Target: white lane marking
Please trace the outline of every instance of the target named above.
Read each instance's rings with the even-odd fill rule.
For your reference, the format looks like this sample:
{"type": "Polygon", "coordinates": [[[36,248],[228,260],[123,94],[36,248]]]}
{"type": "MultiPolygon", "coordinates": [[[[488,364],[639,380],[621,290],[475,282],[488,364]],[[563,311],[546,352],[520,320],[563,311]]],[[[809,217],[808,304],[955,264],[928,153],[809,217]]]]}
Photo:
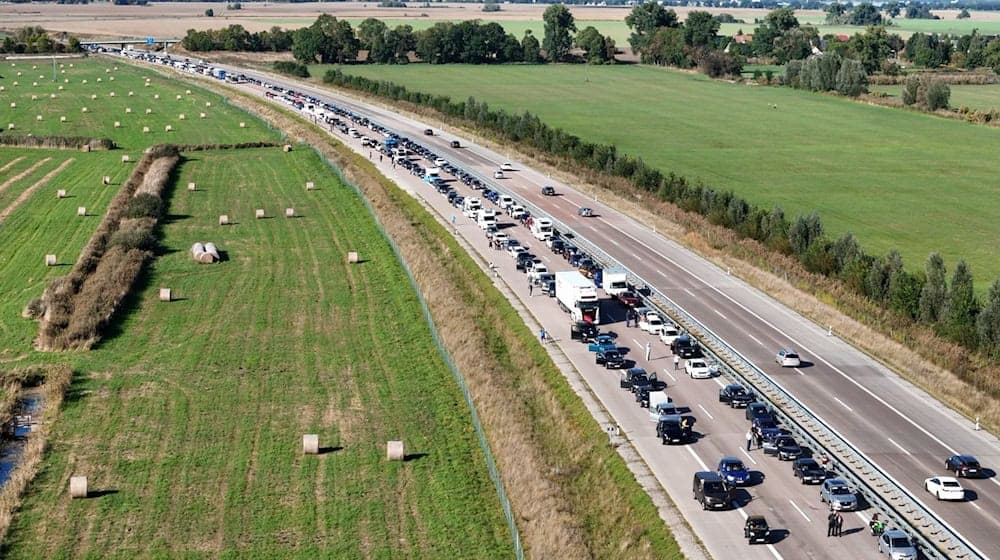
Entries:
{"type": "Polygon", "coordinates": [[[789,499],[789,503],[798,511],[807,522],[811,523],[811,519],[797,506],[793,500],[789,499]]]}
{"type": "Polygon", "coordinates": [[[719,377],[712,377],[713,381],[721,388],[722,388],[726,385],[725,384],[719,377]]]}
{"type": "Polygon", "coordinates": [[[675,384],[677,380],[676,379],[668,370],[663,370],[666,375],[667,375],[675,384]]]}
{"type": "Polygon", "coordinates": [[[904,448],[891,438],[887,438],[889,442],[902,451],[907,455],[911,455],[911,453],[904,448]]]}
{"type": "Polygon", "coordinates": [[[712,311],[724,319],[729,319],[724,314],[719,311],[715,309],[712,309],[712,311]]]}
{"type": "Polygon", "coordinates": [[[612,239],[609,239],[613,244],[620,247],[622,245],[616,241],[612,239]]]}
{"type": "Polygon", "coordinates": [[[804,374],[802,370],[798,368],[793,368],[798,374],[804,376],[804,374]]]}
{"type": "Polygon", "coordinates": [[[983,511],[983,509],[974,502],[971,502],[971,505],[977,509],[981,511],[983,511]]]}
{"type": "Polygon", "coordinates": [[[943,441],[869,389],[821,356],[800,341],[747,307],[720,289],[714,286],[673,259],[632,235],[605,221],[608,226],[645,247],[651,252],[659,256],[717,293],[769,328],[779,333],[788,339],[790,343],[810,354],[881,404],[893,412],[933,441],[952,454],[959,454],[943,441]]]}
{"type": "Polygon", "coordinates": [[[687,445],[683,447],[689,452],[689,453],[698,463],[704,472],[710,470],[706,464],[702,460],[694,451],[691,446],[687,445]]]}
{"type": "Polygon", "coordinates": [[[660,270],[655,271],[662,276],[666,278],[668,278],[667,274],[660,270]]]}
{"type": "Polygon", "coordinates": [[[999,481],[994,477],[989,479],[990,481],[999,486],[1000,486],[1000,481],[999,481]]]}
{"type": "Polygon", "coordinates": [[[745,333],[746,335],[747,336],[758,344],[765,347],[764,343],[752,335],[748,333],[745,333]]]}
{"type": "Polygon", "coordinates": [[[634,253],[631,253],[631,254],[633,258],[638,258],[636,259],[640,258],[638,254],[634,253]]]}
{"type": "Polygon", "coordinates": [[[632,340],[634,341],[637,346],[643,346],[644,348],[644,345],[636,339],[634,337],[632,340]]]}
{"type": "Polygon", "coordinates": [[[837,397],[833,397],[834,400],[846,409],[851,412],[853,412],[853,409],[838,398],[837,397]]]}
{"type": "Polygon", "coordinates": [[[756,465],[758,464],[748,452],[741,446],[740,445],[740,449],[743,454],[750,460],[752,464],[756,465]]]}
{"type": "Polygon", "coordinates": [[[713,416],[700,404],[698,404],[698,406],[710,419],[714,420],[714,416],[713,416]]]}

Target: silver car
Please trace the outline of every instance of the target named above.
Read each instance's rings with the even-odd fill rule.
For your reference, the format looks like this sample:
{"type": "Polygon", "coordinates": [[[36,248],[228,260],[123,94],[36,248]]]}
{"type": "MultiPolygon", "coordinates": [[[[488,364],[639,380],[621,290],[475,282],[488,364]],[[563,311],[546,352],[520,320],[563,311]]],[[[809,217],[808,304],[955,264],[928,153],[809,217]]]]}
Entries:
{"type": "Polygon", "coordinates": [[[828,504],[831,511],[852,511],[856,509],[858,504],[857,498],[855,494],[849,487],[845,480],[837,478],[824,480],[820,488],[820,497],[821,501],[828,504]]]}
{"type": "Polygon", "coordinates": [[[898,529],[891,529],[883,533],[878,540],[878,544],[879,552],[890,560],[917,560],[918,554],[909,536],[904,532],[898,529]]]}

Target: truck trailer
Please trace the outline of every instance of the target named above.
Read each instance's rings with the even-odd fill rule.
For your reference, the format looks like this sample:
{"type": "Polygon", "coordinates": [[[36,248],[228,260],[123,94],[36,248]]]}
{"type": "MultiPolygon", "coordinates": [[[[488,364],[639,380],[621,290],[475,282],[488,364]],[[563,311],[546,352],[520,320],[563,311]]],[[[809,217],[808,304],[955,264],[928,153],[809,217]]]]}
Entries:
{"type": "Polygon", "coordinates": [[[623,271],[608,271],[606,270],[602,272],[602,285],[605,292],[611,297],[615,297],[622,293],[629,291],[627,280],[627,274],[623,271]]]}
{"type": "Polygon", "coordinates": [[[594,324],[599,324],[600,306],[596,287],[593,282],[577,271],[561,271],[555,273],[555,286],[556,298],[560,306],[564,311],[568,311],[574,321],[581,321],[594,324]]]}

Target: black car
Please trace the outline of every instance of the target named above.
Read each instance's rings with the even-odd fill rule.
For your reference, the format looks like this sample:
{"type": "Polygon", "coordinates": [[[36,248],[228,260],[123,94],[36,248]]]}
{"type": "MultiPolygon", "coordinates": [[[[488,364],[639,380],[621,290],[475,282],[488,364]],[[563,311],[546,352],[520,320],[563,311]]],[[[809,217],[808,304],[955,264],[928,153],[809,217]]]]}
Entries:
{"type": "Polygon", "coordinates": [[[656,434],[660,438],[663,445],[667,445],[671,443],[685,443],[691,440],[693,435],[693,426],[696,420],[693,416],[683,416],[678,414],[662,415],[657,423],[656,434]]]}
{"type": "Polygon", "coordinates": [[[767,543],[770,537],[770,533],[768,524],[765,518],[759,515],[752,515],[747,518],[744,529],[744,538],[748,539],[748,544],[753,544],[757,542],[767,543]]]}
{"type": "Polygon", "coordinates": [[[688,334],[683,334],[675,338],[671,343],[671,351],[683,359],[688,359],[700,357],[701,354],[698,342],[688,334]]]}
{"type": "MultiPolygon", "coordinates": [[[[802,454],[802,449],[792,436],[782,435],[772,438],[774,451],[771,453],[779,458],[779,460],[798,460],[802,454]]],[[[765,453],[768,449],[765,446],[765,453]]]]}
{"type": "Polygon", "coordinates": [[[794,476],[800,478],[802,484],[811,483],[820,483],[827,478],[827,472],[815,459],[809,458],[798,458],[792,464],[792,469],[794,476]]]}
{"type": "Polygon", "coordinates": [[[542,293],[550,297],[555,297],[555,281],[550,281],[545,283],[542,287],[542,293]]]}
{"type": "Polygon", "coordinates": [[[571,326],[571,340],[579,340],[586,343],[595,339],[598,334],[598,327],[592,323],[581,321],[576,321],[571,326]]]}
{"type": "Polygon", "coordinates": [[[649,375],[644,368],[634,367],[622,372],[620,382],[620,387],[632,390],[634,392],[635,383],[641,380],[644,381],[648,381],[649,375]]]}
{"type": "Polygon", "coordinates": [[[460,141],[456,140],[452,140],[449,145],[453,148],[460,148],[461,146],[460,141]]]}
{"type": "Polygon", "coordinates": [[[433,130],[431,129],[425,129],[423,132],[424,135],[433,136],[434,134],[433,130]]]}
{"type": "Polygon", "coordinates": [[[956,477],[979,477],[984,475],[980,464],[976,458],[970,455],[954,455],[945,460],[945,469],[954,473],[956,477]]]}
{"type": "Polygon", "coordinates": [[[729,403],[730,407],[745,407],[755,400],[753,393],[748,389],[742,385],[738,384],[730,384],[721,388],[719,392],[719,402],[729,403]]]}
{"type": "Polygon", "coordinates": [[[561,254],[564,248],[564,242],[559,239],[555,239],[551,241],[550,248],[553,253],[557,254],[561,254]]]}
{"type": "Polygon", "coordinates": [[[617,350],[608,350],[597,352],[595,356],[595,363],[599,365],[602,364],[608,369],[620,369],[625,367],[625,360],[621,353],[617,350]]]}
{"type": "Polygon", "coordinates": [[[635,393],[635,399],[641,408],[649,408],[649,393],[652,388],[650,385],[646,387],[640,387],[636,388],[635,393]]]}
{"type": "Polygon", "coordinates": [[[534,261],[536,257],[532,254],[524,252],[517,254],[516,269],[520,271],[525,271],[527,264],[534,261]]]}
{"type": "Polygon", "coordinates": [[[764,403],[752,402],[747,405],[745,416],[747,420],[752,421],[759,417],[772,417],[772,412],[768,405],[764,403]]]}
{"type": "Polygon", "coordinates": [[[551,186],[545,185],[547,186],[543,186],[541,190],[541,194],[547,196],[554,196],[556,193],[555,188],[551,186]]]}

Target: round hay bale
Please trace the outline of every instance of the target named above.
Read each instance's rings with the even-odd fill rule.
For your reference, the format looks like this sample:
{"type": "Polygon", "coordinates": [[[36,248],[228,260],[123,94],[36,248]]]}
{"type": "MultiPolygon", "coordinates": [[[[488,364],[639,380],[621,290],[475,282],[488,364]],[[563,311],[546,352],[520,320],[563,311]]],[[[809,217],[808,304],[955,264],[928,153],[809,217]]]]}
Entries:
{"type": "Polygon", "coordinates": [[[206,118],[206,113],[202,112],[199,113],[199,118],[204,119],[206,118]]]}
{"type": "Polygon", "coordinates": [[[314,182],[310,181],[305,183],[305,187],[307,191],[310,191],[315,189],[315,187],[314,182]]]}
{"type": "Polygon", "coordinates": [[[292,151],[292,146],[288,144],[285,144],[283,147],[283,151],[287,153],[292,151]]]}
{"type": "Polygon", "coordinates": [[[149,82],[145,82],[144,85],[144,87],[150,87],[150,83],[149,82]]]}
{"type": "Polygon", "coordinates": [[[15,124],[13,123],[8,123],[8,130],[14,130],[15,128],[15,124]]]}
{"type": "Polygon", "coordinates": [[[306,454],[315,455],[319,453],[319,438],[318,434],[304,434],[302,439],[303,453],[306,454]]]}
{"type": "Polygon", "coordinates": [[[204,251],[194,255],[196,261],[202,264],[210,264],[215,263],[217,259],[210,253],[204,251]]]}
{"type": "Polygon", "coordinates": [[[191,95],[192,91],[188,89],[187,91],[186,89],[186,94],[189,95],[191,95]]]}
{"type": "Polygon", "coordinates": [[[186,115],[182,113],[183,114],[179,114],[178,118],[180,119],[178,120],[184,120],[186,119],[186,115]]]}
{"type": "Polygon", "coordinates": [[[12,85],[16,87],[20,84],[19,83],[18,81],[14,81],[12,85]]]}
{"type": "Polygon", "coordinates": [[[99,83],[103,81],[103,79],[99,77],[95,81],[99,83]]]}
{"type": "Polygon", "coordinates": [[[359,262],[359,256],[357,252],[349,252],[348,255],[348,262],[353,264],[359,262]]]}
{"type": "Polygon", "coordinates": [[[77,212],[77,216],[84,217],[88,214],[87,213],[86,207],[78,207],[77,212]]]}
{"type": "Polygon", "coordinates": [[[59,91],[63,91],[64,87],[65,86],[59,85],[57,89],[59,91]]]}
{"type": "Polygon", "coordinates": [[[5,86],[0,86],[0,92],[5,91],[5,86]]]}
{"type": "Polygon", "coordinates": [[[58,263],[56,255],[52,254],[49,254],[45,255],[45,265],[48,266],[56,266],[58,263]]]}
{"type": "Polygon", "coordinates": [[[158,296],[160,302],[170,302],[172,299],[172,294],[171,289],[167,288],[160,288],[158,296]]]}
{"type": "Polygon", "coordinates": [[[102,179],[102,184],[106,185],[110,185],[111,180],[110,176],[104,176],[102,179]]]}
{"type": "Polygon", "coordinates": [[[229,220],[228,215],[220,215],[219,218],[219,224],[220,226],[224,226],[229,224],[229,220]]]}
{"type": "Polygon", "coordinates": [[[127,114],[131,114],[132,113],[132,109],[130,107],[126,107],[125,109],[125,113],[127,114]]]}
{"type": "Polygon", "coordinates": [[[245,122],[241,122],[240,121],[239,126],[241,129],[246,127],[246,123],[245,122]]]}
{"type": "Polygon", "coordinates": [[[212,103],[210,102],[206,102],[205,105],[205,107],[211,107],[212,105],[212,103]]]}
{"type": "Polygon", "coordinates": [[[87,84],[88,82],[88,80],[86,79],[84,79],[80,82],[83,84],[87,84]]]}
{"type": "Polygon", "coordinates": [[[11,102],[10,104],[10,108],[16,108],[16,102],[11,102]]]}
{"type": "Polygon", "coordinates": [[[56,98],[56,94],[52,93],[50,95],[50,99],[54,99],[56,98]]]}
{"type": "Polygon", "coordinates": [[[256,209],[255,212],[255,218],[257,219],[261,219],[265,218],[265,213],[264,209],[256,209]]]}
{"type": "Polygon", "coordinates": [[[115,77],[111,76],[113,77],[109,77],[109,81],[114,81],[115,79],[115,77]]]}
{"type": "Polygon", "coordinates": [[[92,94],[91,96],[91,100],[95,100],[97,99],[97,95],[96,94],[92,94]]]}
{"type": "Polygon", "coordinates": [[[177,95],[176,96],[176,100],[181,100],[182,98],[183,97],[179,94],[177,95]]]}
{"type": "Polygon", "coordinates": [[[165,132],[171,132],[172,130],[172,126],[170,125],[166,125],[165,128],[165,132]]]}
{"type": "Polygon", "coordinates": [[[195,191],[196,189],[196,184],[193,182],[189,182],[187,185],[187,190],[190,191],[195,191]]]}
{"type": "Polygon", "coordinates": [[[89,111],[87,107],[82,107],[81,112],[83,113],[87,113],[89,111]]]}
{"type": "Polygon", "coordinates": [[[105,73],[110,73],[110,69],[106,68],[105,71],[105,73]]]}
{"type": "Polygon", "coordinates": [[[41,115],[36,115],[36,121],[41,121],[43,120],[43,116],[41,115]]]}
{"type": "Polygon", "coordinates": [[[295,217],[295,212],[294,208],[286,208],[285,210],[285,214],[286,218],[290,218],[295,217]]]}
{"type": "Polygon", "coordinates": [[[60,190],[57,190],[57,198],[60,199],[65,198],[67,193],[66,194],[66,190],[62,189],[58,189],[60,190]]]}
{"type": "Polygon", "coordinates": [[[22,72],[21,71],[17,71],[16,74],[19,78],[20,77],[22,76],[22,72]]]}
{"type": "Polygon", "coordinates": [[[70,480],[70,496],[74,499],[82,499],[88,497],[88,481],[86,476],[72,476],[70,480]]]}
{"type": "Polygon", "coordinates": [[[112,92],[109,93],[109,96],[112,97],[116,97],[116,93],[112,91],[112,92]]]}
{"type": "Polygon", "coordinates": [[[38,96],[34,94],[31,96],[31,100],[36,101],[38,100],[38,96]]]}
{"type": "Polygon", "coordinates": [[[154,94],[154,100],[158,100],[159,98],[159,94],[154,94]]]}
{"type": "Polygon", "coordinates": [[[128,163],[130,160],[130,156],[128,155],[122,155],[121,159],[122,163],[128,163]]]}
{"type": "Polygon", "coordinates": [[[60,116],[60,121],[61,123],[65,123],[67,119],[66,118],[65,116],[60,116]]]}
{"type": "Polygon", "coordinates": [[[212,242],[206,242],[204,246],[204,252],[212,256],[216,261],[221,258],[217,248],[212,242]]]}
{"type": "Polygon", "coordinates": [[[33,82],[32,85],[33,87],[37,87],[38,85],[38,83],[37,82],[33,82]]]}
{"type": "Polygon", "coordinates": [[[121,125],[120,121],[114,121],[114,128],[120,128],[121,126],[121,125]]]}
{"type": "Polygon", "coordinates": [[[387,460],[392,461],[402,461],[404,458],[404,445],[402,441],[387,441],[387,460]]]}
{"type": "Polygon", "coordinates": [[[193,256],[195,256],[200,253],[205,253],[205,248],[204,244],[200,242],[197,242],[192,245],[191,251],[193,256]]]}
{"type": "Polygon", "coordinates": [[[152,113],[152,109],[150,108],[146,108],[145,110],[145,114],[147,114],[147,115],[152,113]]]}
{"type": "Polygon", "coordinates": [[[143,133],[149,133],[150,131],[150,130],[148,126],[144,126],[142,130],[143,133]]]}
{"type": "Polygon", "coordinates": [[[134,96],[134,91],[129,90],[131,91],[128,92],[128,96],[130,97],[134,96]]]}

